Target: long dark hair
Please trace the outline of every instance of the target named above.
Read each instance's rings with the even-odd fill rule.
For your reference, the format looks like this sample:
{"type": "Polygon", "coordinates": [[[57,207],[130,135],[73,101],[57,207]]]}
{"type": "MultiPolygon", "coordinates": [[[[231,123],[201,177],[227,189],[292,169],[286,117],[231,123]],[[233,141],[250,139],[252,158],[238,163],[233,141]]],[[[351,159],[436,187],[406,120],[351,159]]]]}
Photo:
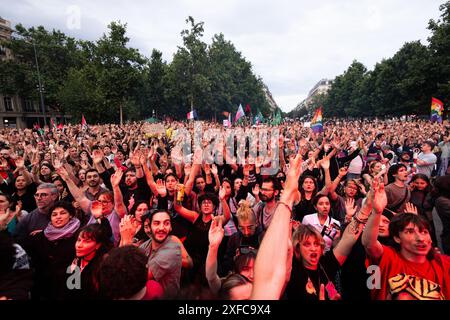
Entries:
{"type": "Polygon", "coordinates": [[[101,223],[96,223],[88,225],[82,228],[77,236],[86,239],[93,240],[97,243],[101,245],[97,251],[96,257],[100,257],[109,251],[113,247],[112,238],[112,230],[107,219],[102,219],[101,223]]]}
{"type": "Polygon", "coordinates": [[[315,187],[312,193],[311,201],[314,198],[318,191],[318,184],[317,180],[314,176],[308,175],[304,175],[306,176],[302,176],[299,182],[299,188],[298,188],[301,194],[301,200],[306,199],[305,196],[305,192],[303,188],[303,184],[306,179],[312,179],[313,182],[315,187]]]}
{"type": "Polygon", "coordinates": [[[427,187],[422,191],[425,193],[429,193],[432,189],[431,183],[429,178],[425,174],[417,173],[412,178],[410,182],[410,184],[414,182],[415,182],[415,180],[419,179],[423,180],[427,183],[427,187]]]}

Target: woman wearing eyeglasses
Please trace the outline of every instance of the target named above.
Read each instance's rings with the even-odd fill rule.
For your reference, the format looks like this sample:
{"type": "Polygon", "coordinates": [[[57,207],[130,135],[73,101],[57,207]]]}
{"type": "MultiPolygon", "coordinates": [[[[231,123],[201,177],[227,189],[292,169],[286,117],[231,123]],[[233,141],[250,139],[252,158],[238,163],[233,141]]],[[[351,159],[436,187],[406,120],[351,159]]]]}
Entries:
{"type": "Polygon", "coordinates": [[[43,232],[38,233],[31,239],[30,253],[32,264],[35,269],[34,284],[32,292],[32,298],[41,300],[54,299],[60,299],[66,285],[66,271],[72,260],[75,253],[75,244],[77,237],[77,233],[80,227],[80,222],[75,216],[75,210],[68,202],[57,202],[50,210],[50,222],[43,232]]]}

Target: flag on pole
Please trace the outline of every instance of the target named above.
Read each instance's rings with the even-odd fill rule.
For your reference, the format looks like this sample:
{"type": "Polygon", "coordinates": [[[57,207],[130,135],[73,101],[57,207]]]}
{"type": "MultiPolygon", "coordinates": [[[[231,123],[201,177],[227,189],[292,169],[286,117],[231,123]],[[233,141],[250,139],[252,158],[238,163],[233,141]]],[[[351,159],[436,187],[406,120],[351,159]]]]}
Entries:
{"type": "Polygon", "coordinates": [[[243,117],[244,115],[245,117],[245,115],[242,105],[240,104],[237,112],[235,117],[235,121],[234,122],[240,121],[238,120],[243,117]]]}
{"type": "Polygon", "coordinates": [[[249,104],[247,104],[245,110],[246,113],[249,114],[251,113],[251,109],[249,104]]]}
{"type": "Polygon", "coordinates": [[[50,121],[52,129],[56,129],[56,127],[57,129],[56,124],[53,118],[51,118],[50,121]]]}
{"type": "Polygon", "coordinates": [[[84,114],[82,114],[82,118],[81,122],[82,130],[87,130],[87,123],[85,119],[84,114]]]}
{"type": "Polygon", "coordinates": [[[193,110],[187,113],[187,118],[188,120],[193,119],[197,119],[197,114],[195,110],[193,110]]]}
{"type": "Polygon", "coordinates": [[[259,124],[263,123],[264,122],[264,118],[262,114],[258,108],[257,113],[257,114],[254,118],[254,124],[258,125],[259,124]]]}
{"type": "Polygon", "coordinates": [[[431,122],[435,122],[442,123],[442,118],[444,107],[444,106],[443,102],[436,98],[432,97],[431,108],[431,122]]]}
{"type": "Polygon", "coordinates": [[[314,133],[318,133],[323,132],[322,117],[322,107],[319,107],[315,112],[315,113],[311,122],[311,128],[314,133]]]}
{"type": "Polygon", "coordinates": [[[63,129],[63,125],[61,122],[57,127],[57,129],[63,129]]]}
{"type": "Polygon", "coordinates": [[[270,124],[276,126],[276,125],[280,125],[282,120],[281,117],[281,113],[279,109],[277,112],[277,113],[272,115],[272,121],[271,119],[270,124]]]}

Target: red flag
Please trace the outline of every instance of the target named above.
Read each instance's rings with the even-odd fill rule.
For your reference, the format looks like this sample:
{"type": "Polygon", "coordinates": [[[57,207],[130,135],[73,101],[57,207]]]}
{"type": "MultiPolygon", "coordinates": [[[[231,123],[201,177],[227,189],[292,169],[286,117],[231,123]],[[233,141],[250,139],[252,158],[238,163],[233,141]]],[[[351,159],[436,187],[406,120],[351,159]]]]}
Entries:
{"type": "Polygon", "coordinates": [[[247,114],[251,113],[251,109],[249,104],[246,105],[245,113],[247,114]]]}
{"type": "Polygon", "coordinates": [[[82,130],[88,129],[87,128],[87,123],[84,117],[84,114],[82,114],[82,121],[81,119],[82,130]]]}
{"type": "Polygon", "coordinates": [[[58,123],[57,129],[63,129],[63,125],[61,122],[59,125],[58,123]]]}
{"type": "Polygon", "coordinates": [[[226,117],[228,117],[230,113],[226,111],[222,112],[222,114],[226,117]]]}

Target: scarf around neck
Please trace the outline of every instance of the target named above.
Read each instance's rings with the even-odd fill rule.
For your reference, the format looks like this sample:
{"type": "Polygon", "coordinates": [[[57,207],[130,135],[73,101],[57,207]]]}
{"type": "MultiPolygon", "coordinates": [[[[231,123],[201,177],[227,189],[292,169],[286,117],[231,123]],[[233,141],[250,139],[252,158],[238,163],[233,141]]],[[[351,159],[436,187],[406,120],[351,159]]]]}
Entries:
{"type": "Polygon", "coordinates": [[[67,224],[64,227],[60,228],[55,228],[50,222],[44,231],[44,234],[46,238],[50,241],[56,241],[56,240],[69,238],[74,235],[75,232],[79,229],[80,225],[80,221],[76,218],[71,218],[67,224]]]}

